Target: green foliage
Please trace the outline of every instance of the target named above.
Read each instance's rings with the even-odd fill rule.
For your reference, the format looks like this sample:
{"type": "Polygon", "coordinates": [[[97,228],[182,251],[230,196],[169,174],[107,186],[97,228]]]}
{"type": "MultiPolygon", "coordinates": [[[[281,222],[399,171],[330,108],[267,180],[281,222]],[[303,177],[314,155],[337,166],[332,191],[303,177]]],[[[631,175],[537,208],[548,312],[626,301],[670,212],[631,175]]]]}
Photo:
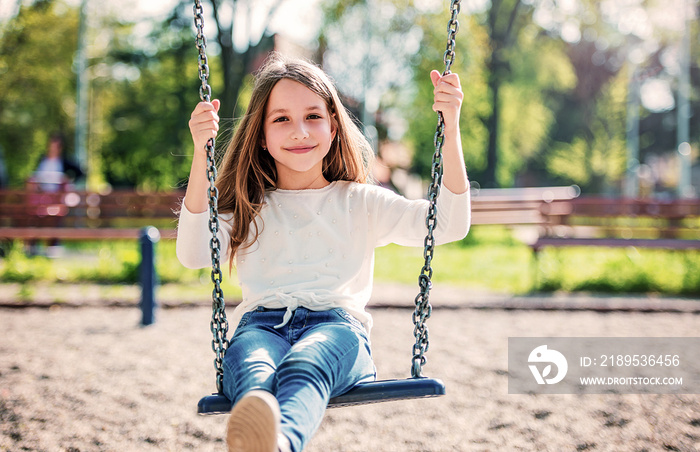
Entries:
{"type": "Polygon", "coordinates": [[[681,285],[680,293],[687,295],[696,296],[700,295],[700,256],[696,253],[686,253],[684,256],[684,260],[682,264],[683,273],[683,279],[681,285]]]}
{"type": "Polygon", "coordinates": [[[471,227],[467,236],[461,241],[455,243],[462,247],[477,246],[489,246],[491,245],[507,247],[514,247],[518,248],[523,247],[523,243],[517,240],[510,229],[504,226],[490,225],[477,225],[471,227]]]}
{"type": "Polygon", "coordinates": [[[500,89],[501,114],[498,142],[499,156],[496,174],[499,186],[513,186],[516,176],[526,167],[528,162],[537,157],[546,143],[551,129],[555,123],[554,110],[558,96],[574,87],[576,83],[575,76],[561,44],[550,39],[544,39],[539,30],[534,24],[528,24],[520,33],[515,47],[506,52],[511,74],[508,80],[503,83],[500,89]]]}
{"type": "MultiPolygon", "coordinates": [[[[460,74],[465,97],[460,124],[465,160],[472,179],[479,180],[487,173],[487,153],[489,134],[497,133],[498,159],[496,173],[499,186],[511,186],[530,160],[538,158],[554,123],[554,109],[557,104],[556,97],[575,86],[575,77],[561,44],[542,35],[540,29],[532,23],[521,26],[511,47],[501,49],[499,54],[504,60],[499,73],[499,101],[498,130],[489,130],[486,119],[492,114],[489,86],[495,76],[489,71],[492,49],[496,44],[479,16],[460,16],[460,33],[457,36],[457,58],[452,70],[460,74]]],[[[419,23],[424,31],[421,52],[411,64],[417,67],[414,83],[418,86],[411,110],[407,140],[414,152],[413,169],[420,174],[429,174],[431,153],[435,116],[431,109],[433,92],[425,74],[431,69],[441,67],[445,45],[444,26],[441,26],[447,16],[447,4],[445,9],[434,14],[422,16],[419,23]]]]}
{"type": "MultiPolygon", "coordinates": [[[[30,256],[25,251],[25,247],[19,242],[12,243],[5,251],[6,257],[0,260],[0,280],[7,282],[25,282],[34,281],[76,283],[86,282],[104,284],[133,284],[139,282],[140,256],[139,244],[135,241],[125,241],[115,240],[109,241],[72,243],[67,241],[63,246],[66,256],[58,259],[50,259],[40,255],[30,256]]],[[[209,279],[210,269],[193,270],[183,268],[177,259],[175,253],[175,243],[171,241],[162,241],[156,245],[156,270],[160,282],[164,284],[173,283],[189,284],[202,282],[206,283],[209,279]]],[[[230,279],[236,283],[235,272],[230,279]]]]}
{"type": "MultiPolygon", "coordinates": [[[[625,102],[629,69],[626,65],[632,34],[620,33],[620,15],[606,14],[599,1],[583,0],[573,9],[557,2],[517,2],[513,0],[493,0],[476,12],[463,2],[453,71],[460,74],[465,95],[461,120],[462,142],[470,177],[479,182],[493,173],[493,183],[501,186],[578,183],[586,193],[616,192],[625,166],[625,102]],[[488,169],[489,137],[494,134],[497,162],[488,169]],[[494,108],[491,93],[498,84],[497,124],[489,120],[494,108]],[[565,28],[571,34],[573,26],[581,39],[563,40],[565,28]]],[[[196,51],[193,44],[191,9],[181,0],[164,20],[127,23],[109,12],[92,8],[88,38],[90,97],[89,164],[91,189],[105,183],[147,190],[163,190],[179,186],[188,176],[191,142],[187,128],[188,117],[197,100],[196,51]]],[[[383,140],[391,130],[407,130],[402,139],[413,153],[413,170],[424,177],[430,172],[436,116],[432,109],[432,87],[427,72],[443,67],[449,2],[406,0],[345,1],[323,0],[323,26],[317,53],[335,78],[358,117],[364,90],[370,93],[371,105],[378,106],[379,136],[383,140]]],[[[12,187],[22,186],[45,151],[49,133],[61,130],[72,142],[76,109],[76,78],[73,67],[79,16],[76,4],[65,0],[22,1],[18,15],[0,25],[0,156],[5,160],[12,187]]],[[[660,49],[638,68],[660,79],[676,79],[666,57],[679,38],[680,30],[652,16],[667,6],[660,0],[643,2],[653,29],[647,43],[636,50],[660,49]]],[[[234,66],[252,67],[256,52],[222,51],[212,39],[209,60],[214,98],[239,90],[232,85],[250,75],[230,73],[234,66]],[[222,55],[234,58],[223,65],[222,55]]],[[[652,114],[641,109],[641,156],[661,154],[675,147],[675,110],[652,114]]],[[[691,45],[691,84],[697,87],[700,49],[691,45]]],[[[693,159],[697,159],[697,138],[700,131],[691,120],[693,159]]],[[[699,31],[698,21],[691,21],[691,42],[696,42],[699,31]]],[[[696,89],[691,89],[691,109],[695,111],[700,101],[696,89]]],[[[221,30],[228,30],[228,14],[222,14],[221,30]]],[[[247,93],[243,91],[238,106],[245,105],[247,93]]]]}
{"type": "Polygon", "coordinates": [[[697,277],[700,266],[700,253],[696,251],[670,251],[641,249],[565,248],[563,249],[545,249],[540,254],[538,272],[537,290],[546,291],[581,291],[627,293],[642,293],[651,292],[697,296],[700,292],[700,278],[697,277]]]}
{"type": "Polygon", "coordinates": [[[53,279],[57,277],[51,261],[44,257],[27,257],[20,243],[12,243],[6,251],[6,256],[3,260],[0,266],[0,280],[7,282],[16,282],[23,283],[34,280],[53,279]]]}
{"type": "Polygon", "coordinates": [[[140,261],[138,250],[133,247],[131,242],[118,242],[104,243],[98,248],[86,248],[91,251],[76,258],[58,261],[39,255],[27,255],[21,242],[15,242],[9,247],[6,257],[0,266],[0,279],[9,282],[46,281],[107,283],[133,283],[138,282],[138,272],[140,261]]]}
{"type": "MultiPolygon", "coordinates": [[[[482,119],[490,109],[487,93],[485,65],[484,61],[488,51],[487,37],[484,29],[475,22],[472,16],[460,16],[460,30],[457,36],[456,57],[451,71],[459,74],[464,94],[464,100],[460,120],[463,150],[468,171],[483,171],[486,165],[485,150],[488,137],[488,131],[482,119]]],[[[405,138],[414,155],[412,169],[417,173],[427,178],[430,174],[431,161],[434,151],[434,135],[438,117],[432,109],[433,99],[433,87],[429,77],[430,70],[444,70],[443,57],[446,45],[446,17],[448,17],[448,5],[444,5],[444,10],[419,16],[418,23],[423,31],[421,50],[410,63],[414,70],[415,93],[405,109],[411,113],[407,115],[408,129],[405,138]]]]}
{"type": "Polygon", "coordinates": [[[587,188],[589,192],[599,192],[614,185],[624,174],[626,162],[626,75],[621,74],[605,88],[599,100],[595,105],[590,126],[590,133],[583,132],[575,136],[570,143],[553,143],[547,165],[550,172],[578,185],[587,188]]]}
{"type": "MultiPolygon", "coordinates": [[[[92,188],[97,188],[106,181],[117,186],[135,187],[144,190],[162,190],[177,187],[186,179],[192,150],[187,125],[192,108],[199,101],[196,71],[196,50],[192,42],[190,9],[176,8],[174,13],[162,23],[152,23],[153,30],[146,40],[137,36],[142,27],[97,14],[88,36],[91,61],[88,70],[91,85],[90,164],[90,181],[92,188]]],[[[72,70],[73,58],[77,44],[78,10],[60,1],[48,1],[22,7],[18,16],[3,25],[0,47],[0,148],[4,153],[12,186],[20,186],[33,171],[45,150],[49,134],[59,129],[72,139],[75,117],[76,77],[72,70]]],[[[212,73],[218,64],[212,61],[212,73]]]]}
{"type": "Polygon", "coordinates": [[[78,12],[59,1],[44,1],[27,6],[22,5],[17,16],[12,20],[0,25],[0,126],[0,152],[4,153],[11,186],[21,186],[32,173],[46,149],[49,135],[55,131],[61,131],[70,138],[74,129],[73,120],[75,109],[75,76],[72,71],[72,58],[77,45],[78,12]]]}
{"type": "Polygon", "coordinates": [[[196,50],[192,44],[190,18],[175,15],[167,22],[155,28],[149,37],[154,53],[144,52],[143,47],[133,47],[140,44],[115,36],[109,60],[124,73],[137,75],[119,80],[105,80],[99,86],[113,100],[107,113],[107,121],[114,128],[106,136],[101,155],[105,177],[111,185],[135,187],[146,190],[164,190],[176,188],[185,180],[189,171],[192,150],[187,125],[191,111],[199,100],[197,93],[196,77],[196,50]]]}
{"type": "MultiPolygon", "coordinates": [[[[419,22],[421,17],[413,1],[385,0],[371,2],[327,0],[321,4],[324,18],[319,38],[320,45],[323,50],[323,67],[333,78],[347,105],[356,116],[368,126],[374,125],[373,115],[377,109],[381,109],[380,114],[385,115],[389,112],[399,116],[403,116],[400,110],[407,105],[406,97],[411,98],[413,86],[410,82],[414,69],[410,61],[412,56],[420,52],[421,28],[419,22]],[[360,33],[362,39],[347,39],[360,33]]],[[[379,121],[379,136],[383,139],[387,133],[381,129],[387,125],[379,121]]]]}

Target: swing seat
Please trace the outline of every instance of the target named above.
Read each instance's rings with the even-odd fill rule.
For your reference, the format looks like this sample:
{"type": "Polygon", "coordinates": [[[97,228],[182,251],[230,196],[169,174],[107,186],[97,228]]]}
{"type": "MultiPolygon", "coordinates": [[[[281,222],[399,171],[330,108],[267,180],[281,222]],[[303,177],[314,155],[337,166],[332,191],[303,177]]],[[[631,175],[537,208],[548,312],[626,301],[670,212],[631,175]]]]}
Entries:
{"type": "MultiPolygon", "coordinates": [[[[391,401],[436,397],[444,395],[446,391],[444,383],[440,379],[420,378],[410,378],[399,380],[385,380],[359,384],[345,394],[333,398],[329,401],[328,408],[343,407],[391,401]]],[[[198,404],[198,414],[204,415],[225,414],[230,413],[232,406],[231,401],[222,394],[212,394],[201,399],[198,404]]]]}

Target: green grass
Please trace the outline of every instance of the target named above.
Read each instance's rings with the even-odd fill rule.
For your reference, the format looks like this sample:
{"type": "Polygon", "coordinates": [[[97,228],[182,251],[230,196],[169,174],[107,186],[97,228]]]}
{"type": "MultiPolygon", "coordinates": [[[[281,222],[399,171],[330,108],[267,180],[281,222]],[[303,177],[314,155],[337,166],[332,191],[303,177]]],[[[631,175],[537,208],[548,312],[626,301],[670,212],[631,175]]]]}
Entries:
{"type": "MultiPolygon", "coordinates": [[[[434,284],[445,284],[510,293],[522,293],[530,290],[532,282],[531,271],[531,251],[526,247],[515,248],[502,245],[481,245],[465,247],[457,245],[443,245],[435,249],[432,263],[434,284]]],[[[424,262],[422,249],[402,247],[391,245],[377,250],[375,266],[375,282],[397,282],[417,285],[424,262]]]]}
{"type": "MultiPolygon", "coordinates": [[[[52,259],[42,256],[27,256],[22,245],[15,243],[3,249],[5,257],[0,259],[0,281],[28,284],[32,282],[64,283],[127,284],[136,284],[139,280],[140,251],[138,242],[126,240],[92,242],[64,242],[65,257],[52,259]]],[[[162,241],[156,245],[156,269],[160,283],[177,285],[184,298],[189,294],[195,295],[212,291],[211,269],[192,270],[184,268],[176,258],[174,241],[162,241]]],[[[224,276],[222,286],[224,293],[239,296],[240,288],[234,271],[231,277],[228,276],[228,264],[223,264],[222,269],[224,276]]]]}
{"type": "MultiPolygon", "coordinates": [[[[544,248],[536,262],[529,247],[514,239],[507,228],[492,226],[475,226],[465,241],[435,247],[433,262],[433,283],[518,294],[534,291],[582,291],[628,293],[657,293],[675,295],[700,296],[700,251],[675,251],[640,249],[572,248],[544,248]]],[[[96,242],[65,243],[66,257],[59,259],[26,256],[23,247],[17,243],[4,248],[5,257],[0,259],[0,281],[21,283],[48,282],[115,284],[134,284],[138,282],[139,250],[137,241],[106,241],[96,242]]],[[[392,245],[376,249],[375,281],[416,285],[424,262],[422,248],[410,248],[392,245]]],[[[164,240],[157,244],[157,271],[161,282],[175,284],[185,292],[200,293],[211,290],[210,269],[192,270],[183,268],[176,259],[174,241],[164,240]]],[[[234,272],[230,278],[225,263],[223,289],[226,294],[241,295],[234,272]]]]}
{"type": "Polygon", "coordinates": [[[639,293],[657,293],[696,296],[700,295],[700,252],[692,250],[681,251],[656,250],[631,248],[623,249],[589,248],[580,247],[565,249],[546,249],[541,253],[538,269],[538,284],[540,290],[548,290],[639,293]]]}
{"type": "MultiPolygon", "coordinates": [[[[616,293],[656,293],[672,295],[700,296],[700,252],[695,250],[677,251],[628,248],[598,248],[594,247],[562,248],[544,248],[536,262],[530,248],[514,239],[506,228],[491,226],[478,226],[472,228],[468,238],[462,242],[440,246],[435,249],[433,263],[435,284],[446,284],[516,294],[538,291],[552,292],[557,291],[574,292],[578,291],[616,293]]],[[[423,250],[406,248],[391,245],[377,250],[375,268],[375,280],[416,284],[423,264],[423,250]]]]}

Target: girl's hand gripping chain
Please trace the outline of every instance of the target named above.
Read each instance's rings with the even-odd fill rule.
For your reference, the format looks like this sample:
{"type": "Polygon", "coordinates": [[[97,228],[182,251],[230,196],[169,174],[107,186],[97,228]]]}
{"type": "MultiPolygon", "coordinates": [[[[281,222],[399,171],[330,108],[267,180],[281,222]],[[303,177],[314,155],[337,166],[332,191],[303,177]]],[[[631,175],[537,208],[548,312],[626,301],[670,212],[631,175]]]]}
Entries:
{"type": "Polygon", "coordinates": [[[209,139],[215,138],[219,129],[219,119],[218,112],[220,105],[220,100],[212,100],[212,102],[202,102],[198,103],[191,115],[189,126],[194,143],[195,156],[199,153],[205,157],[205,147],[209,139]]]}
{"type": "Polygon", "coordinates": [[[190,212],[199,213],[207,210],[208,202],[207,191],[209,187],[209,181],[206,175],[207,162],[206,155],[206,145],[209,139],[215,138],[219,129],[219,117],[217,113],[220,106],[220,100],[212,100],[212,102],[199,102],[190,116],[189,126],[194,144],[194,153],[184,204],[190,212]]]}
{"type": "Polygon", "coordinates": [[[445,124],[446,132],[458,130],[459,124],[460,111],[464,95],[462,91],[459,76],[455,73],[449,73],[442,76],[437,70],[433,70],[430,75],[434,88],[434,102],[432,109],[436,112],[442,112],[445,124]]]}
{"type": "Polygon", "coordinates": [[[451,191],[458,194],[463,193],[468,189],[468,184],[462,151],[459,123],[461,106],[464,96],[461,86],[459,76],[455,73],[449,73],[443,76],[436,69],[429,74],[434,87],[434,103],[432,107],[434,111],[442,113],[444,122],[444,143],[443,147],[444,167],[443,183],[451,191]]]}

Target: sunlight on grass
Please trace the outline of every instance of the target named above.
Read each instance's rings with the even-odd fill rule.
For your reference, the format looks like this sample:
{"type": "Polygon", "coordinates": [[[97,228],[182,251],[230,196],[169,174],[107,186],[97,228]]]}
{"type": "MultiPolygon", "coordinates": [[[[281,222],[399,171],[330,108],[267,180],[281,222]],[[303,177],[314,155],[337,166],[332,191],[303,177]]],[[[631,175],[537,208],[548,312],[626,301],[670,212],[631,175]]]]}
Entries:
{"type": "Polygon", "coordinates": [[[539,261],[539,287],[544,290],[615,292],[651,292],[675,294],[700,295],[700,252],[694,250],[682,251],[657,250],[629,248],[617,249],[572,247],[564,249],[546,249],[542,251],[539,261]]]}
{"type": "MultiPolygon", "coordinates": [[[[436,247],[432,264],[434,274],[432,279],[435,284],[444,284],[511,293],[523,293],[530,290],[532,283],[532,259],[530,250],[527,246],[512,247],[501,245],[480,245],[464,247],[458,244],[450,244],[436,247]]],[[[411,284],[417,284],[424,261],[422,249],[401,247],[393,245],[377,249],[375,265],[375,282],[397,282],[411,284]]]]}
{"type": "MultiPolygon", "coordinates": [[[[505,293],[519,294],[536,291],[646,292],[700,296],[700,252],[696,250],[676,251],[625,248],[544,248],[536,262],[529,247],[515,239],[508,228],[492,226],[475,226],[464,241],[435,247],[432,264],[434,283],[505,293]]],[[[138,243],[133,241],[65,243],[65,257],[54,259],[38,256],[28,257],[21,243],[4,247],[5,258],[0,258],[0,279],[5,282],[30,284],[34,282],[53,282],[106,284],[138,284],[139,276],[140,254],[138,243]]],[[[164,295],[170,294],[183,300],[210,296],[212,288],[209,268],[194,270],[183,268],[176,258],[174,240],[161,240],[156,249],[158,275],[164,295]]],[[[376,249],[375,282],[416,285],[424,263],[423,249],[391,245],[376,249]]],[[[222,264],[223,278],[222,287],[226,296],[241,297],[235,271],[228,276],[228,264],[222,264]]]]}

